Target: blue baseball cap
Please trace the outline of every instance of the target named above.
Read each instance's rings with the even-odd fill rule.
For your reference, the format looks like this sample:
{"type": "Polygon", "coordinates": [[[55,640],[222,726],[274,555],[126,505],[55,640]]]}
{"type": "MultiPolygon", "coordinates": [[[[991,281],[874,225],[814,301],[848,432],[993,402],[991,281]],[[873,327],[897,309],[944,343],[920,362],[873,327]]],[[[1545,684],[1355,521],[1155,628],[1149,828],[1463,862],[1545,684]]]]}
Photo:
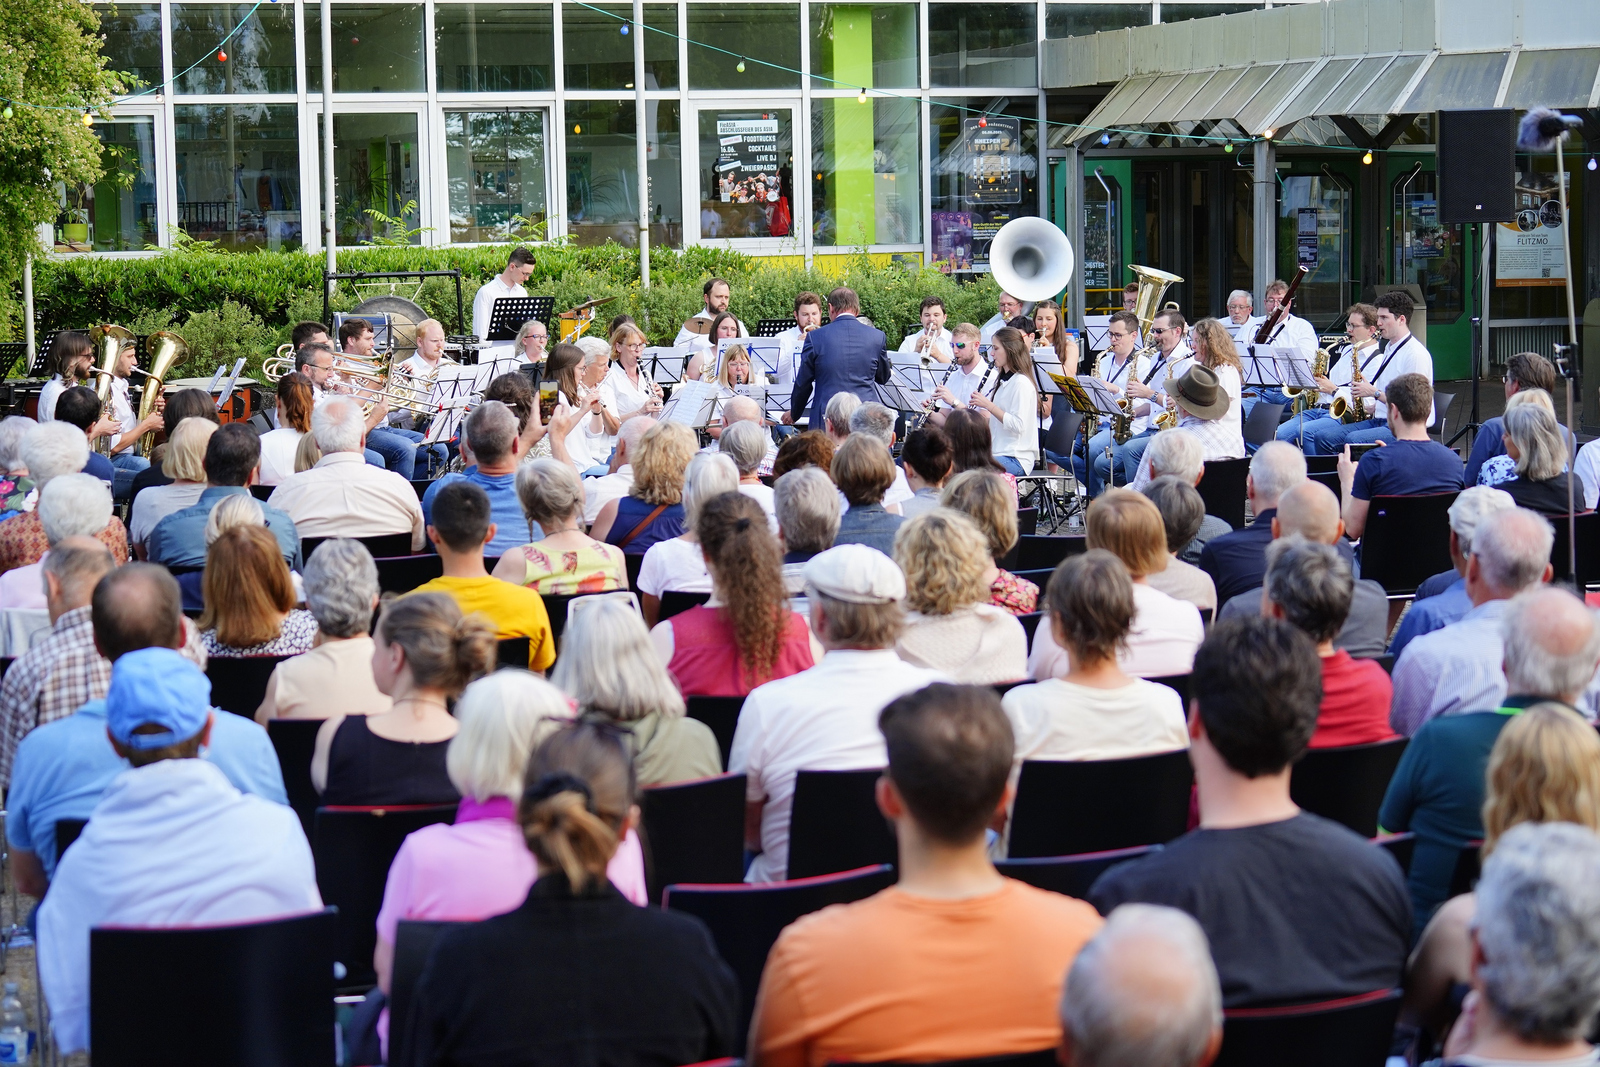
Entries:
{"type": "Polygon", "coordinates": [[[211,711],[211,684],[205,673],[173,649],[154,647],[130,651],[114,661],[106,705],[108,727],[115,740],[129,748],[145,750],[176,744],[197,735],[204,726],[211,711]],[[135,733],[134,730],[149,723],[166,728],[162,733],[135,733]]]}

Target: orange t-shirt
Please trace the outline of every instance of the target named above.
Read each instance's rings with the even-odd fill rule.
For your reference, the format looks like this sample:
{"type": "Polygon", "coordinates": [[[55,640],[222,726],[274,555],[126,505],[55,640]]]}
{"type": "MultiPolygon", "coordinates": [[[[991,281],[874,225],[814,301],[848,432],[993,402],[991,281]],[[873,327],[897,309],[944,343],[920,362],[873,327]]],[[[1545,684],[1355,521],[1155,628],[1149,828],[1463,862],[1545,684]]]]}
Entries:
{"type": "Polygon", "coordinates": [[[782,933],[767,961],[755,1008],[750,1045],[761,1067],[815,1067],[835,1061],[934,1061],[1031,1052],[1055,1046],[1061,1037],[1057,1007],[1066,972],[1079,950],[1103,923],[1090,904],[1008,879],[1001,890],[981,897],[951,901],[915,896],[894,886],[860,902],[829,907],[797,921],[782,933]]]}

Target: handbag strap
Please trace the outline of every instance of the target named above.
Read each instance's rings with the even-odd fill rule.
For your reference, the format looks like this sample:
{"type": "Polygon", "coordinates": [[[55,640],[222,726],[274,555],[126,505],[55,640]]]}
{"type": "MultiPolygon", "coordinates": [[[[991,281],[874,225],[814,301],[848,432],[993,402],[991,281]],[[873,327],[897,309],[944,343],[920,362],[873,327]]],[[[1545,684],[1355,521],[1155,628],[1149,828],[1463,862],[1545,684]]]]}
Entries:
{"type": "Polygon", "coordinates": [[[625,537],[617,543],[617,547],[624,549],[658,517],[665,511],[668,505],[659,505],[653,510],[625,537]]]}

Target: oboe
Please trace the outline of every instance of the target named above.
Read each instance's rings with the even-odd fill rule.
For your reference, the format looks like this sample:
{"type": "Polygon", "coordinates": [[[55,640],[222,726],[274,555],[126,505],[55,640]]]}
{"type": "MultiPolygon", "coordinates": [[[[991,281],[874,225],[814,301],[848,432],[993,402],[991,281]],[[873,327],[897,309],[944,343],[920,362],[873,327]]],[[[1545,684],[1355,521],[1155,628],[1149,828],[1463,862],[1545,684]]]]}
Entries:
{"type": "MultiPolygon", "coordinates": [[[[933,412],[937,409],[937,398],[930,397],[924,404],[921,411],[916,417],[914,423],[909,429],[920,429],[933,412]]],[[[956,361],[952,359],[947,366],[937,385],[936,389],[944,386],[957,365],[956,361]]]]}

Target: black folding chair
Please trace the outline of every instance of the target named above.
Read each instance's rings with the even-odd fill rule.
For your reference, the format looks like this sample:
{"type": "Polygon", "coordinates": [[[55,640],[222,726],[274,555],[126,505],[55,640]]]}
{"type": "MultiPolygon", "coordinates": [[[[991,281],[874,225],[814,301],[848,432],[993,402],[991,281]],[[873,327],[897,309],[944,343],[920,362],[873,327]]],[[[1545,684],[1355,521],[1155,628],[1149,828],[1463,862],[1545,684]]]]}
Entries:
{"type": "Polygon", "coordinates": [[[156,1061],[171,1067],[333,1067],[335,1060],[334,949],[335,912],[332,908],[306,915],[246,924],[168,928],[96,927],[90,931],[90,1038],[97,1067],[143,1067],[156,1061]]]}
{"type": "Polygon", "coordinates": [[[433,483],[433,479],[412,479],[410,483],[420,502],[428,489],[433,483]]]}
{"type": "Polygon", "coordinates": [[[710,592],[663,591],[660,600],[658,621],[664,621],[693,607],[705,604],[710,598],[710,592]]]}
{"type": "Polygon", "coordinates": [[[318,886],[324,902],[338,909],[337,937],[333,938],[334,958],[343,963],[347,973],[343,988],[368,989],[377,981],[371,963],[376,940],[375,925],[390,865],[407,835],[425,826],[453,821],[457,805],[400,805],[384,807],[330,806],[317,809],[314,819],[313,850],[318,886]]]}
{"type": "Polygon", "coordinates": [[[1436,391],[1433,395],[1433,408],[1435,416],[1435,424],[1428,432],[1437,436],[1440,441],[1448,441],[1448,433],[1446,428],[1448,412],[1455,398],[1455,393],[1441,393],[1436,391]]]}
{"type": "Polygon", "coordinates": [[[271,674],[277,665],[290,657],[286,656],[266,656],[234,657],[212,656],[207,660],[206,673],[212,685],[211,701],[213,705],[243,717],[253,719],[263,700],[271,674]]]}
{"type": "Polygon", "coordinates": [[[1037,530],[1039,509],[1033,506],[1027,506],[1018,508],[1017,517],[1017,523],[1019,535],[1035,535],[1037,530]]]}
{"type": "Polygon", "coordinates": [[[1473,840],[1464,845],[1458,854],[1457,861],[1453,868],[1448,896],[1453,897],[1472,891],[1481,873],[1481,840],[1473,840]]]}
{"type": "Polygon", "coordinates": [[[1048,583],[1054,572],[1054,568],[1042,568],[1038,569],[1012,572],[1017,577],[1034,583],[1042,596],[1046,590],[1048,583]]]}
{"type": "Polygon", "coordinates": [[[65,852],[80,836],[87,824],[87,820],[75,819],[57,819],[54,824],[55,849],[56,861],[58,865],[65,852]]]}
{"type": "Polygon", "coordinates": [[[0,657],[0,679],[2,679],[11,666],[15,662],[15,657],[0,657]]]}
{"type": "Polygon", "coordinates": [[[1186,714],[1189,707],[1191,675],[1187,674],[1153,677],[1147,680],[1164,685],[1174,690],[1180,697],[1186,714]]]}
{"type": "Polygon", "coordinates": [[[1308,475],[1331,474],[1337,475],[1338,455],[1331,454],[1327,455],[1312,455],[1306,457],[1306,462],[1308,475]]]}
{"type": "Polygon", "coordinates": [[[1384,669],[1386,673],[1392,674],[1394,668],[1396,656],[1388,654],[1384,654],[1376,657],[1369,657],[1372,661],[1377,663],[1384,669]]]}
{"type": "Polygon", "coordinates": [[[707,725],[716,737],[724,770],[728,767],[732,744],[740,711],[745,697],[691,696],[686,698],[687,716],[707,725]]]}
{"type": "MultiPolygon", "coordinates": [[[[1573,520],[1577,537],[1577,575],[1575,580],[1571,573],[1568,544],[1569,540],[1568,524],[1565,516],[1550,516],[1555,535],[1550,559],[1553,569],[1553,581],[1571,581],[1580,594],[1600,581],[1600,512],[1588,512],[1575,515],[1573,520]]],[[[1583,507],[1582,492],[1580,487],[1574,503],[1579,508],[1583,507]]]]}
{"type": "Polygon", "coordinates": [[[443,575],[442,558],[435,553],[378,558],[374,559],[378,572],[380,591],[399,594],[407,593],[443,575]]]}
{"type": "Polygon", "coordinates": [[[798,771],[793,798],[787,874],[790,879],[813,877],[881,863],[894,863],[898,857],[894,834],[876,804],[875,789],[882,769],[845,771],[798,771]]]}
{"type": "Polygon", "coordinates": [[[1186,832],[1193,775],[1187,750],[1127,759],[1092,761],[1025,761],[1022,766],[1011,818],[1008,856],[1014,858],[1065,856],[1165,843],[1186,832]]]}
{"type": "Polygon", "coordinates": [[[642,568],[643,552],[624,552],[624,558],[629,590],[636,590],[639,576],[642,568]]]}
{"type": "Polygon", "coordinates": [[[255,485],[250,485],[248,489],[253,498],[261,502],[266,502],[275,490],[277,486],[255,485]]]}
{"type": "MultiPolygon", "coordinates": [[[[365,546],[374,559],[406,556],[412,553],[412,535],[408,532],[388,535],[377,535],[355,538],[365,546]]],[[[317,547],[329,537],[309,537],[301,539],[302,559],[308,560],[317,547]]]]}
{"type": "Polygon", "coordinates": [[[649,788],[640,791],[641,836],[646,856],[650,898],[658,903],[666,886],[681,883],[737,883],[743,881],[744,826],[746,775],[727,774],[716,777],[649,788]]]}
{"type": "Polygon", "coordinates": [[[442,933],[466,923],[444,921],[400,920],[397,925],[388,1001],[389,1017],[389,1046],[387,1067],[412,1067],[415,1060],[408,1030],[414,993],[435,942],[442,933]]]}
{"type": "Polygon", "coordinates": [[[1024,570],[1053,569],[1066,558],[1087,552],[1085,535],[1022,535],[1015,549],[1016,560],[1014,570],[1024,570]]]}
{"type": "Polygon", "coordinates": [[[750,885],[673,885],[666,889],[664,907],[696,916],[708,926],[719,954],[734,971],[741,989],[741,1017],[737,1032],[741,1043],[748,1032],[756,993],[768,954],[782,930],[797,919],[825,907],[865,899],[893,885],[897,878],[891,865],[879,865],[828,876],[795,881],[750,885]]]}
{"type": "Polygon", "coordinates": [[[1414,496],[1376,496],[1370,500],[1365,530],[1361,539],[1361,578],[1377,581],[1391,598],[1412,595],[1422,581],[1453,567],[1449,552],[1449,509],[1459,493],[1446,493],[1414,496]]]}
{"type": "Polygon", "coordinates": [[[1163,847],[1158,844],[1080,855],[1011,859],[996,862],[999,873],[1039,888],[1086,900],[1095,880],[1107,870],[1126,862],[1138,859],[1163,847]]]}
{"type": "Polygon", "coordinates": [[[1196,488],[1205,504],[1206,512],[1229,523],[1235,530],[1245,526],[1246,502],[1246,489],[1250,460],[1246,458],[1235,459],[1209,461],[1204,464],[1204,472],[1196,488]]]}
{"type": "Polygon", "coordinates": [[[1309,749],[1292,770],[1291,797],[1300,808],[1340,823],[1368,838],[1377,834],[1379,809],[1393,773],[1407,745],[1407,739],[1400,739],[1359,745],[1309,749]]]}
{"type": "Polygon", "coordinates": [[[528,670],[531,644],[530,638],[525,637],[499,639],[497,643],[497,658],[496,669],[507,668],[528,670]]]}
{"type": "Polygon", "coordinates": [[[1283,404],[1258,402],[1253,407],[1246,419],[1242,428],[1242,436],[1246,443],[1259,446],[1269,441],[1274,440],[1285,408],[1283,404]]]}
{"type": "Polygon", "coordinates": [[[1390,989],[1313,1004],[1282,1007],[1232,1009],[1224,1011],[1224,1039],[1215,1067],[1283,1067],[1286,1063],[1301,1067],[1382,1067],[1387,1058],[1402,995],[1399,989],[1390,989]]]}
{"type": "Polygon", "coordinates": [[[320,804],[320,797],[310,779],[310,766],[314,752],[317,733],[323,724],[323,720],[311,719],[272,719],[267,723],[267,733],[277,755],[289,805],[299,817],[308,841],[312,839],[316,811],[320,804]]]}

